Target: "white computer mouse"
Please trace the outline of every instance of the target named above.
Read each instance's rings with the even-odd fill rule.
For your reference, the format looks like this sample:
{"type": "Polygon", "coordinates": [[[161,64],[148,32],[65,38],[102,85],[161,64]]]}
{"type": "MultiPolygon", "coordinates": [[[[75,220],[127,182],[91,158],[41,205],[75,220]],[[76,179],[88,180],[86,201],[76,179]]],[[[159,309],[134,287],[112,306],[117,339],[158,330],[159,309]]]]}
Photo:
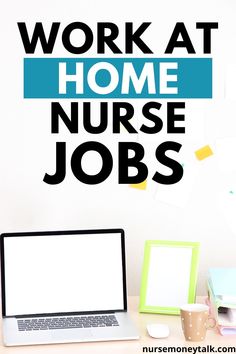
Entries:
{"type": "Polygon", "coordinates": [[[147,330],[149,335],[154,338],[165,338],[169,336],[170,332],[168,325],[164,324],[148,324],[147,326],[147,330]]]}

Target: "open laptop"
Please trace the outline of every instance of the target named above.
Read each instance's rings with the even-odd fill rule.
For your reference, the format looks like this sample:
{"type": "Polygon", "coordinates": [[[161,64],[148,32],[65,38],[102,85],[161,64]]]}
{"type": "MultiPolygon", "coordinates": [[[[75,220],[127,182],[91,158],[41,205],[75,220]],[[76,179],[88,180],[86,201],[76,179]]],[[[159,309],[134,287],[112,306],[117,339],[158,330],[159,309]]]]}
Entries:
{"type": "Polygon", "coordinates": [[[124,231],[120,229],[108,229],[104,230],[67,231],[49,232],[15,233],[1,234],[1,270],[2,292],[3,340],[6,346],[56,343],[138,339],[138,334],[130,320],[127,311],[126,277],[125,268],[125,250],[124,231]]]}

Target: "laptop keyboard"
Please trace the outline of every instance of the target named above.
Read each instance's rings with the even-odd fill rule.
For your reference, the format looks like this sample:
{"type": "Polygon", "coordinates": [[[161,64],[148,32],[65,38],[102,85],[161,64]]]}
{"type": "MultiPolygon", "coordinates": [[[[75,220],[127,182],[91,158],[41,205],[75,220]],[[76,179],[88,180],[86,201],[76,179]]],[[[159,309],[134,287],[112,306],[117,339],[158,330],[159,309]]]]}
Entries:
{"type": "Polygon", "coordinates": [[[115,315],[98,315],[94,316],[82,316],[60,317],[43,318],[21,319],[17,319],[18,327],[18,331],[24,331],[47,330],[65,329],[78,328],[102,327],[120,326],[119,325],[115,315]]]}

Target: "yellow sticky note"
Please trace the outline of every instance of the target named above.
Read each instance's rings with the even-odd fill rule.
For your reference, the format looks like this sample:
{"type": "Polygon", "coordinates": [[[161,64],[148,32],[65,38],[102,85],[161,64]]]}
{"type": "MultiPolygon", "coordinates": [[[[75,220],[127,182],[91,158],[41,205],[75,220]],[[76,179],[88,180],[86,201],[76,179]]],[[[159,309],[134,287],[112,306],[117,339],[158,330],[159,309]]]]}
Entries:
{"type": "Polygon", "coordinates": [[[198,160],[202,160],[212,155],[213,155],[213,151],[211,149],[209,145],[207,145],[195,151],[195,154],[198,160]]]}
{"type": "Polygon", "coordinates": [[[130,184],[130,187],[133,188],[134,188],[142,190],[146,190],[147,186],[147,180],[144,181],[140,183],[134,184],[130,184]]]}

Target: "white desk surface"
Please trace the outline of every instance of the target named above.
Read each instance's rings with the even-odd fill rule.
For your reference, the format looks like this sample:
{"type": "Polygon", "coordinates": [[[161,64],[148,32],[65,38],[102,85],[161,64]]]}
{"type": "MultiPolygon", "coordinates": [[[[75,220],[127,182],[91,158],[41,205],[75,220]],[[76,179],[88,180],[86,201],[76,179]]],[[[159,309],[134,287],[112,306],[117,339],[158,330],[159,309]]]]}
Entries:
{"type": "MultiPolygon", "coordinates": [[[[162,315],[154,314],[140,314],[138,311],[138,304],[139,298],[135,296],[131,296],[128,300],[129,310],[130,314],[140,333],[140,339],[131,341],[100,342],[90,343],[63,344],[14,347],[4,347],[1,341],[0,348],[0,354],[47,354],[71,354],[77,353],[88,354],[139,354],[143,353],[143,347],[147,346],[150,347],[169,347],[173,346],[188,347],[188,346],[193,347],[211,345],[215,347],[228,347],[232,346],[236,347],[236,335],[224,337],[219,334],[216,329],[206,331],[208,332],[205,340],[201,342],[186,342],[183,336],[179,316],[162,315]],[[165,339],[153,339],[147,334],[146,327],[147,323],[166,323],[170,328],[170,336],[165,339]]],[[[204,298],[198,298],[198,302],[203,302],[204,298]]]]}

